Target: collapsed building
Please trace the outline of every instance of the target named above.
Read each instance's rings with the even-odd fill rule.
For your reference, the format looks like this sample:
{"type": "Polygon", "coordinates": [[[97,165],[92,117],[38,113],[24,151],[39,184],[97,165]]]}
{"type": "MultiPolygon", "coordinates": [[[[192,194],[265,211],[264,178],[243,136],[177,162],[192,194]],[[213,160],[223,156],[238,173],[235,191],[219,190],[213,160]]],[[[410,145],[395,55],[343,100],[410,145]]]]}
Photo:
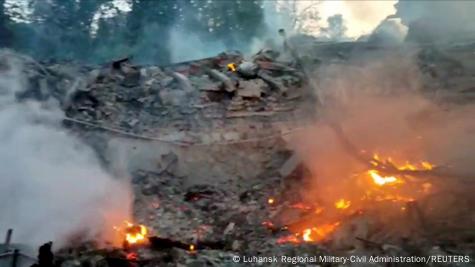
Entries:
{"type": "MultiPolygon", "coordinates": [[[[467,255],[473,258],[473,215],[470,211],[475,203],[473,197],[455,184],[458,208],[444,219],[436,216],[423,203],[438,198],[437,190],[447,185],[444,178],[472,187],[473,173],[460,173],[453,169],[437,168],[439,163],[409,161],[402,164],[377,154],[362,152],[355,146],[353,136],[345,132],[349,127],[332,115],[327,117],[328,107],[345,109],[345,103],[376,86],[380,95],[393,96],[399,88],[419,90],[424,97],[449,109],[454,105],[471,105],[474,94],[473,44],[454,45],[442,47],[422,46],[412,47],[384,46],[363,42],[295,44],[285,54],[265,48],[248,59],[238,52],[226,52],[211,58],[165,66],[136,66],[127,57],[102,66],[83,66],[72,63],[40,63],[23,57],[29,87],[17,96],[19,100],[34,99],[42,101],[56,98],[64,112],[63,126],[93,147],[102,163],[111,173],[130,173],[134,194],[134,223],[147,228],[146,232],[134,227],[134,235],[147,234],[148,242],[142,243],[136,238],[128,246],[99,248],[92,243],[74,244],[55,253],[59,266],[190,266],[238,266],[245,263],[233,261],[233,255],[256,255],[321,256],[328,255],[374,255],[397,256],[467,255]],[[295,152],[292,139],[304,138],[298,133],[306,131],[322,119],[348,155],[365,166],[347,196],[335,195],[336,201],[328,203],[328,195],[317,201],[305,189],[313,188],[320,178],[303,154],[295,152]],[[375,62],[383,77],[377,80],[363,71],[364,67],[375,62]],[[364,178],[370,189],[355,197],[353,193],[364,178]],[[352,89],[347,82],[337,89],[333,83],[341,79],[341,74],[354,84],[352,89]],[[394,60],[411,54],[411,65],[401,65],[394,60]],[[394,191],[379,190],[385,184],[396,186],[394,191]],[[464,215],[464,219],[455,227],[449,222],[464,215]],[[399,184],[409,184],[411,189],[398,191],[399,184]]],[[[335,177],[330,187],[344,187],[349,177],[335,177]]],[[[300,263],[313,266],[339,264],[319,261],[300,263]]],[[[272,266],[293,266],[293,262],[277,262],[272,266]]]]}

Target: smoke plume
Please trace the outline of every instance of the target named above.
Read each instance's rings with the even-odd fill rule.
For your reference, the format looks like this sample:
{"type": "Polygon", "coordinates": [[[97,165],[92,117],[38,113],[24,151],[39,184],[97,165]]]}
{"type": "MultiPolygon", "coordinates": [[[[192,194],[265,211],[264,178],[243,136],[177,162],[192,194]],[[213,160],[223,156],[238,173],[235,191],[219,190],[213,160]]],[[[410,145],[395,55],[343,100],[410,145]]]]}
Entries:
{"type": "Polygon", "coordinates": [[[101,167],[92,150],[61,127],[62,112],[56,103],[48,103],[32,101],[17,102],[15,95],[26,88],[26,81],[22,72],[21,61],[14,54],[3,51],[0,55],[2,63],[0,73],[0,178],[0,233],[4,233],[9,227],[14,229],[13,242],[36,245],[52,240],[57,248],[64,244],[74,235],[79,235],[84,239],[95,238],[114,242],[112,226],[118,224],[129,216],[130,204],[130,194],[126,184],[113,178],[101,167]]]}
{"type": "Polygon", "coordinates": [[[327,122],[336,121],[341,125],[346,136],[358,149],[369,154],[376,153],[393,159],[397,162],[414,162],[429,161],[440,167],[447,167],[456,172],[475,176],[471,162],[475,161],[475,138],[473,134],[475,123],[472,117],[475,110],[475,105],[439,104],[430,99],[430,95],[424,95],[420,91],[422,80],[418,67],[413,60],[414,56],[409,49],[394,50],[380,54],[375,51],[372,57],[363,55],[353,56],[346,65],[330,65],[322,70],[318,76],[320,96],[325,100],[323,107],[319,107],[320,123],[294,140],[296,149],[312,172],[314,184],[311,194],[305,193],[306,197],[332,204],[336,199],[357,194],[352,187],[345,187],[345,183],[356,174],[364,172],[368,167],[349,153],[327,122]]]}
{"type": "Polygon", "coordinates": [[[475,2],[471,1],[399,1],[396,6],[397,10],[396,16],[400,17],[403,23],[409,27],[407,39],[410,41],[423,42],[444,42],[473,40],[475,37],[475,19],[472,14],[475,7],[475,2]]]}

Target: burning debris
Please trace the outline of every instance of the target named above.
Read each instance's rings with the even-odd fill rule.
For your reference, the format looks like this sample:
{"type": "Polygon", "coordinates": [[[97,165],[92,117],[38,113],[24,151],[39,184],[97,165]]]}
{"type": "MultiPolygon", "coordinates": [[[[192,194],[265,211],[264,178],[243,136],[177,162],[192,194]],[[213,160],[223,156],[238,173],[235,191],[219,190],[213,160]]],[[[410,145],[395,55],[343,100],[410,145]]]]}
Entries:
{"type": "MultiPolygon", "coordinates": [[[[350,105],[352,97],[362,97],[373,84],[364,84],[373,77],[348,71],[349,79],[360,91],[348,93],[361,95],[345,98],[347,92],[339,87],[330,92],[316,92],[325,99],[315,108],[324,110],[314,119],[315,101],[308,75],[314,71],[321,87],[325,87],[327,80],[346,80],[325,69],[340,64],[347,70],[351,53],[390,53],[382,48],[363,47],[358,43],[348,51],[336,44],[332,47],[337,53],[319,47],[318,62],[311,64],[299,58],[283,59],[277,51],[264,50],[249,59],[238,53],[224,53],[212,58],[166,66],[134,66],[129,59],[120,59],[105,67],[91,68],[70,67],[75,70],[70,74],[59,64],[39,64],[30,78],[51,86],[50,91],[33,88],[21,95],[22,100],[37,97],[58,99],[66,113],[63,124],[95,149],[105,167],[119,174],[130,173],[134,194],[134,219],[114,228],[123,245],[101,246],[86,242],[74,242],[54,254],[62,266],[90,265],[95,266],[230,266],[234,255],[273,254],[350,255],[355,252],[364,255],[417,255],[430,256],[436,250],[440,253],[473,254],[473,234],[466,233],[473,225],[473,216],[462,217],[473,207],[473,197],[462,189],[472,183],[465,174],[459,176],[458,169],[437,157],[428,157],[435,146],[433,140],[424,146],[420,144],[431,137],[405,139],[401,142],[393,142],[395,134],[406,137],[407,132],[389,131],[392,125],[400,127],[400,116],[407,125],[413,117],[404,115],[420,110],[410,100],[403,108],[387,111],[392,103],[373,101],[355,108],[350,105]],[[333,103],[342,114],[325,114],[333,103]],[[366,109],[371,110],[370,116],[358,112],[366,109]],[[381,119],[384,123],[372,123],[372,119],[381,119]],[[447,206],[458,207],[449,212],[447,206]],[[299,141],[303,143],[304,150],[298,146],[299,141]],[[302,66],[309,67],[303,74],[302,66]],[[334,99],[332,94],[342,94],[334,99]]],[[[423,120],[409,134],[424,136],[427,132],[420,125],[431,122],[423,120]]],[[[383,96],[392,94],[382,89],[383,96]]],[[[344,82],[342,87],[354,88],[344,82]]]]}
{"type": "Polygon", "coordinates": [[[148,230],[146,226],[144,225],[138,224],[134,224],[127,221],[124,222],[125,226],[123,230],[119,227],[114,227],[114,228],[119,234],[123,236],[124,246],[124,247],[128,247],[147,243],[148,237],[148,230]]]}

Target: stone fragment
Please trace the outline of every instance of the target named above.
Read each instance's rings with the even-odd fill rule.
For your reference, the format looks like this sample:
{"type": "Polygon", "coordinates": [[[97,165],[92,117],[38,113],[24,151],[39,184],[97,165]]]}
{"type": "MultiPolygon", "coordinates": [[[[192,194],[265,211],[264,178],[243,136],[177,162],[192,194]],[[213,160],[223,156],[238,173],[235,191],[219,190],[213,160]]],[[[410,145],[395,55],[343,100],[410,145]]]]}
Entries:
{"type": "Polygon", "coordinates": [[[172,72],[171,75],[178,83],[180,88],[186,92],[190,92],[194,91],[193,87],[190,81],[186,76],[181,73],[177,72],[172,72]]]}
{"type": "Polygon", "coordinates": [[[300,165],[301,163],[301,159],[295,154],[293,154],[282,166],[279,170],[279,175],[280,173],[281,177],[287,177],[293,173],[300,165]]]}
{"type": "Polygon", "coordinates": [[[237,70],[240,75],[246,78],[252,78],[256,76],[258,71],[258,65],[252,62],[247,61],[243,61],[238,67],[237,70]]]}
{"type": "Polygon", "coordinates": [[[211,80],[210,80],[208,76],[205,75],[200,77],[192,79],[192,84],[200,90],[203,91],[221,91],[218,84],[215,82],[211,80]]]}
{"type": "Polygon", "coordinates": [[[265,90],[267,86],[263,80],[259,79],[254,79],[252,80],[245,81],[240,81],[239,85],[239,89],[237,92],[238,95],[242,97],[253,98],[261,98],[265,92],[265,90]]]}
{"type": "Polygon", "coordinates": [[[228,92],[234,92],[236,89],[236,87],[232,80],[229,77],[222,73],[218,71],[213,69],[209,69],[208,72],[209,76],[216,80],[217,80],[223,83],[224,89],[228,92]]]}

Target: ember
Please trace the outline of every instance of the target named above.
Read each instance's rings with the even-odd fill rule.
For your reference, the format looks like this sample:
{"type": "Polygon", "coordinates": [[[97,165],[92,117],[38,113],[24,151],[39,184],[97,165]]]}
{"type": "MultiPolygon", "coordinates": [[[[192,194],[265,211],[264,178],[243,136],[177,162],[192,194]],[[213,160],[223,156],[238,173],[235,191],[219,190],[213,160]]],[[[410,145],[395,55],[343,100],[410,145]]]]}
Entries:
{"type": "Polygon", "coordinates": [[[340,224],[340,222],[336,222],[334,223],[330,223],[326,224],[316,227],[309,228],[304,230],[303,235],[303,240],[307,242],[320,242],[328,238],[337,228],[340,224]]]}
{"type": "Polygon", "coordinates": [[[139,258],[138,257],[137,253],[133,252],[130,253],[129,252],[126,256],[126,259],[130,261],[135,261],[139,258]]]}
{"type": "Polygon", "coordinates": [[[328,239],[331,235],[337,228],[340,224],[340,222],[336,222],[334,223],[330,223],[324,224],[320,226],[304,229],[301,233],[298,232],[292,235],[282,237],[277,240],[277,243],[281,244],[288,243],[314,242],[321,242],[328,239]]]}
{"type": "Polygon", "coordinates": [[[307,210],[312,210],[312,206],[304,204],[305,203],[299,202],[291,205],[289,206],[296,209],[307,210]]]}
{"type": "Polygon", "coordinates": [[[335,203],[335,207],[338,209],[346,209],[351,205],[351,201],[349,201],[344,199],[340,199],[336,202],[335,203]]]}
{"type": "Polygon", "coordinates": [[[300,241],[296,235],[286,235],[288,236],[280,237],[277,241],[278,244],[293,243],[300,243],[300,241]]]}
{"type": "Polygon", "coordinates": [[[269,205],[271,205],[275,203],[275,202],[274,198],[269,198],[267,201],[269,205]]]}
{"type": "Polygon", "coordinates": [[[389,185],[393,184],[402,183],[403,181],[393,176],[382,176],[375,170],[369,170],[368,173],[371,177],[373,181],[376,185],[382,186],[387,184],[389,185]]]}

